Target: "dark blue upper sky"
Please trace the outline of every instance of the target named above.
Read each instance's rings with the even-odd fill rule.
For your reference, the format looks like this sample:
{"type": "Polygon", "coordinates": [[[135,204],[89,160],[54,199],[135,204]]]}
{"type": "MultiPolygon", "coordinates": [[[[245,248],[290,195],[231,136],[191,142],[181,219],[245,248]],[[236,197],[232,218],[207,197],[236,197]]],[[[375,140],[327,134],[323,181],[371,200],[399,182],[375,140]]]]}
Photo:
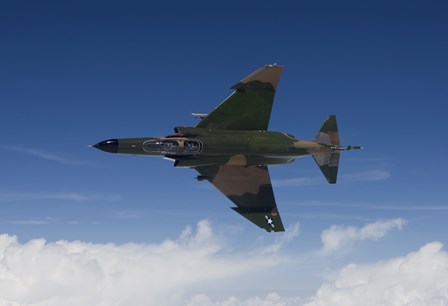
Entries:
{"type": "MultiPolygon", "coordinates": [[[[147,241],[176,235],[186,225],[207,218],[222,229],[235,224],[246,230],[240,239],[250,240],[261,234],[258,229],[227,208],[232,204],[210,185],[194,182],[194,170],[174,169],[169,162],[157,159],[107,155],[86,146],[107,138],[167,135],[176,125],[185,126],[197,124],[190,112],[209,112],[231,92],[228,88],[260,66],[271,63],[285,64],[271,118],[270,129],[289,132],[300,139],[311,139],[328,114],[337,114],[342,143],[367,146],[363,152],[351,152],[342,156],[339,183],[328,187],[312,159],[299,160],[291,165],[271,169],[276,198],[285,224],[302,223],[304,248],[318,247],[320,232],[332,224],[362,224],[374,220],[401,217],[409,221],[409,249],[429,240],[445,240],[447,199],[445,159],[448,86],[448,22],[446,1],[345,1],[10,1],[2,3],[0,11],[0,129],[1,133],[0,210],[0,231],[18,235],[23,239],[42,237],[49,239],[81,239],[89,241],[147,241]],[[312,183],[303,186],[302,177],[312,183]]],[[[393,239],[388,242],[392,250],[395,244],[393,239]]]]}

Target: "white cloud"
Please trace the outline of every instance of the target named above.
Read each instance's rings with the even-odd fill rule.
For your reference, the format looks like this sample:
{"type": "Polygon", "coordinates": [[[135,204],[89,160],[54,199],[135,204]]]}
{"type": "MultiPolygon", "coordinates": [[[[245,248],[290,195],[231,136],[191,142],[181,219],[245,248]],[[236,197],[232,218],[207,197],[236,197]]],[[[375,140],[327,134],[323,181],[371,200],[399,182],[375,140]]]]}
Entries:
{"type": "Polygon", "coordinates": [[[329,305],[336,306],[340,305],[347,306],[356,305],[375,306],[379,305],[388,306],[409,306],[448,305],[448,253],[442,250],[443,245],[439,242],[433,242],[424,246],[417,252],[410,253],[403,257],[394,258],[387,261],[366,265],[359,265],[351,264],[341,270],[334,281],[323,284],[307,306],[323,306],[329,305]]]}
{"type": "Polygon", "coordinates": [[[347,227],[343,226],[333,225],[329,228],[324,230],[321,235],[321,240],[323,245],[320,251],[321,254],[326,255],[330,254],[356,241],[373,240],[377,240],[383,237],[391,230],[396,228],[400,230],[402,229],[406,222],[400,218],[384,221],[380,221],[367,224],[361,228],[351,226],[347,227]]]}
{"type": "Polygon", "coordinates": [[[300,225],[301,224],[297,223],[293,225],[288,227],[285,232],[281,233],[278,233],[279,236],[277,236],[275,242],[264,249],[262,251],[263,254],[270,254],[278,252],[281,248],[286,242],[290,241],[299,236],[300,232],[300,225]]]}
{"type": "Polygon", "coordinates": [[[443,250],[443,245],[439,242],[433,242],[425,245],[419,251],[410,253],[404,256],[369,264],[361,265],[351,264],[341,269],[336,275],[333,280],[323,284],[311,298],[305,299],[297,297],[284,297],[275,292],[269,294],[265,297],[251,297],[243,298],[232,296],[219,300],[214,300],[205,294],[197,294],[190,298],[188,306],[299,306],[356,306],[360,305],[367,306],[443,306],[448,305],[448,253],[443,250]]]}
{"type": "Polygon", "coordinates": [[[0,305],[66,306],[77,305],[135,305],[179,305],[185,302],[185,295],[192,290],[196,291],[213,281],[229,281],[239,275],[257,275],[287,261],[273,250],[271,254],[235,252],[231,254],[223,250],[223,243],[213,232],[207,221],[199,221],[196,232],[188,226],[177,240],[169,239],[157,244],[138,244],[130,243],[121,245],[107,244],[95,244],[76,241],[61,241],[49,243],[42,239],[35,239],[23,244],[18,242],[17,237],[4,234],[0,236],[0,305]]]}
{"type": "Polygon", "coordinates": [[[224,300],[218,301],[213,301],[206,295],[202,294],[193,296],[187,305],[190,306],[295,306],[302,305],[303,300],[299,298],[288,298],[280,296],[278,293],[274,292],[269,294],[264,298],[257,297],[252,297],[245,299],[241,299],[237,297],[232,296],[224,300]]]}
{"type": "MultiPolygon", "coordinates": [[[[283,244],[299,235],[299,224],[293,225],[283,237],[279,236],[275,244],[280,246],[267,252],[260,248],[249,253],[233,250],[228,252],[220,238],[215,234],[207,221],[200,221],[195,229],[187,227],[176,240],[168,239],[160,243],[140,244],[131,243],[120,245],[61,241],[49,243],[42,239],[35,239],[25,243],[19,243],[16,236],[0,235],[0,306],[59,306],[98,305],[103,306],[139,305],[240,306],[295,306],[304,305],[304,299],[296,296],[282,296],[275,292],[262,296],[232,296],[213,299],[207,289],[212,282],[237,283],[242,277],[247,281],[251,275],[256,278],[268,274],[270,270],[282,264],[295,264],[277,252],[283,244]]],[[[413,306],[434,305],[448,305],[448,254],[442,250],[442,243],[434,242],[426,245],[417,252],[385,261],[363,265],[350,264],[338,272],[333,280],[322,285],[305,306],[340,305],[348,306],[355,305],[413,306]]],[[[356,231],[365,239],[375,239],[384,235],[390,221],[369,224],[356,231]]]]}

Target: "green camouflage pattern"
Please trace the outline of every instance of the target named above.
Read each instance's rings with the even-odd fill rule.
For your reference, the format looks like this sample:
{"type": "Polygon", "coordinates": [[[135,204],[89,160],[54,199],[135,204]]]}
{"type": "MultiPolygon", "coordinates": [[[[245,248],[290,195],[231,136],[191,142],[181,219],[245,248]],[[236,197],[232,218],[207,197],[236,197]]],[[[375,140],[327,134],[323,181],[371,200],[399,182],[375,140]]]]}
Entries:
{"type": "MultiPolygon", "coordinates": [[[[277,210],[273,191],[267,166],[257,166],[253,165],[249,166],[242,166],[221,165],[217,166],[210,166],[194,167],[201,174],[202,178],[207,180],[231,200],[238,208],[233,209],[256,224],[268,231],[283,231],[284,228],[277,210]]],[[[237,156],[233,158],[241,158],[237,156]]]]}
{"type": "Polygon", "coordinates": [[[253,223],[269,232],[285,231],[278,211],[267,165],[278,165],[291,163],[297,158],[308,155],[312,156],[329,183],[336,183],[340,155],[341,151],[362,148],[358,146],[341,147],[335,115],[330,115],[312,141],[299,140],[287,133],[267,131],[275,93],[283,66],[267,65],[257,70],[233,86],[236,91],[209,114],[193,114],[202,120],[194,127],[176,127],[173,134],[161,138],[147,137],[104,140],[94,146],[99,149],[111,153],[160,156],[173,160],[175,167],[193,168],[199,173],[197,181],[208,181],[212,184],[237,206],[231,208],[253,223]]]}
{"type": "Polygon", "coordinates": [[[277,86],[283,66],[272,65],[268,65],[257,70],[239,82],[235,85],[230,87],[236,91],[225,100],[212,112],[195,127],[200,128],[234,130],[267,130],[275,94],[277,86]]]}
{"type": "MultiPolygon", "coordinates": [[[[335,184],[337,180],[337,176],[339,165],[340,154],[339,151],[333,151],[331,152],[327,152],[323,154],[312,154],[313,157],[318,166],[330,184],[335,184]]],[[[337,125],[336,116],[330,115],[326,120],[319,131],[314,138],[314,142],[328,146],[336,148],[340,148],[340,143],[338,130],[337,125]]]]}

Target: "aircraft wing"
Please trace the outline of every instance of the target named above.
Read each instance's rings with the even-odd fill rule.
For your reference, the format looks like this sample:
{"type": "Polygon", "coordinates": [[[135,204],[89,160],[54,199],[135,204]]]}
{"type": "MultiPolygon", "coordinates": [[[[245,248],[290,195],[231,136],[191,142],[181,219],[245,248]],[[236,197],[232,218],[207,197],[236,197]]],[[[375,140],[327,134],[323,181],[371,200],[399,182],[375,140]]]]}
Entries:
{"type": "Polygon", "coordinates": [[[269,232],[273,232],[284,231],[284,227],[277,209],[270,178],[267,166],[232,166],[223,165],[219,166],[204,166],[195,168],[201,175],[209,181],[235,204],[238,206],[232,208],[244,217],[269,232]]]}
{"type": "Polygon", "coordinates": [[[257,70],[242,80],[232,87],[235,91],[215,109],[202,120],[196,127],[200,128],[238,130],[267,130],[276,89],[283,67],[276,65],[267,65],[257,70]]]}

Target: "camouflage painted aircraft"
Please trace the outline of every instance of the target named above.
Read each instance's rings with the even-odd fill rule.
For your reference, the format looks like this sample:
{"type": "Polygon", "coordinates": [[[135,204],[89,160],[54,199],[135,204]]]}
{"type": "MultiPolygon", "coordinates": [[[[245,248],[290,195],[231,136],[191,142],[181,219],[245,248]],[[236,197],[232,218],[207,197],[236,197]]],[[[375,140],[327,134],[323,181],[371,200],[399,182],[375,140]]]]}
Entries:
{"type": "Polygon", "coordinates": [[[267,165],[278,165],[290,163],[299,157],[311,155],[330,184],[336,183],[340,153],[341,151],[362,148],[358,146],[340,147],[336,118],[333,114],[329,116],[315,137],[313,141],[304,141],[296,139],[288,133],[267,131],[275,93],[283,66],[267,65],[257,70],[233,86],[234,92],[209,114],[192,114],[202,120],[194,127],[174,127],[174,134],[160,138],[130,138],[105,140],[94,145],[95,148],[112,153],[160,156],[173,160],[175,167],[193,168],[199,173],[197,181],[208,180],[237,206],[231,208],[260,227],[270,232],[285,231],[279,214],[274,196],[267,165]]]}

